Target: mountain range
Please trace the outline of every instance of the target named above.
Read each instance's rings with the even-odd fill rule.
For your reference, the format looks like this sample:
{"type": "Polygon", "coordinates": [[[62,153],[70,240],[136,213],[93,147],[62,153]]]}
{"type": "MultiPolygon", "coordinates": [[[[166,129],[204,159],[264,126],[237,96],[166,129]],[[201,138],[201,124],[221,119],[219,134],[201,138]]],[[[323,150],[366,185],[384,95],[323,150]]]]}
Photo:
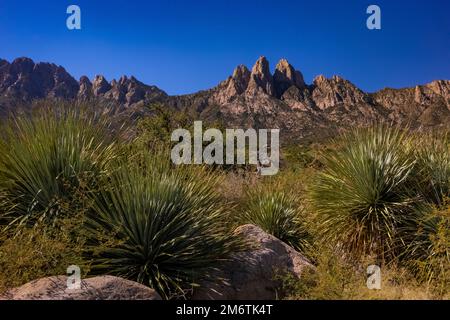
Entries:
{"type": "Polygon", "coordinates": [[[450,80],[436,80],[430,83],[409,88],[397,89],[387,88],[374,93],[364,92],[349,81],[339,76],[327,78],[322,75],[317,76],[310,85],[305,83],[302,73],[294,68],[287,60],[281,58],[272,74],[268,60],[264,57],[260,57],[251,69],[240,64],[227,79],[210,89],[191,94],[172,96],[155,86],[145,84],[133,77],[122,76],[119,80],[109,81],[99,74],[92,80],[84,76],[77,81],[63,67],[50,63],[36,63],[31,59],[23,57],[10,62],[0,59],[0,114],[5,114],[17,105],[26,105],[37,99],[57,99],[81,101],[95,100],[116,105],[119,111],[125,114],[129,112],[145,114],[146,106],[159,102],[169,108],[194,111],[200,119],[220,120],[229,127],[280,128],[283,137],[296,140],[316,138],[320,136],[330,136],[343,129],[376,121],[386,121],[393,124],[408,125],[413,128],[445,127],[449,124],[450,114],[450,80]]]}

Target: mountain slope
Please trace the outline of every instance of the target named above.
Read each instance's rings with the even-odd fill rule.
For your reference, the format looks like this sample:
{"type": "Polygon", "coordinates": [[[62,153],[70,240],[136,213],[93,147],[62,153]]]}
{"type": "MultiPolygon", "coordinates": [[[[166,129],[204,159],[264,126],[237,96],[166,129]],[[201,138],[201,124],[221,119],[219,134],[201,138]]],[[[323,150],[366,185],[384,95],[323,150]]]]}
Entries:
{"type": "Polygon", "coordinates": [[[230,77],[213,88],[193,94],[177,96],[169,96],[157,87],[145,85],[133,77],[125,77],[109,82],[101,75],[95,77],[92,82],[86,76],[76,81],[63,67],[47,63],[34,63],[30,58],[19,58],[10,63],[5,60],[0,60],[0,108],[6,110],[19,101],[24,103],[43,98],[54,98],[70,100],[84,100],[95,99],[116,104],[120,110],[142,111],[146,105],[156,102],[163,103],[172,108],[194,110],[199,113],[200,118],[221,120],[229,127],[281,128],[283,136],[301,139],[326,134],[333,134],[338,130],[375,121],[388,121],[393,123],[406,124],[416,127],[446,126],[450,118],[450,80],[438,80],[428,84],[404,89],[384,89],[372,94],[365,93],[349,81],[337,76],[330,78],[318,75],[310,86],[304,82],[303,75],[284,59],[280,60],[271,75],[269,63],[265,57],[260,57],[251,70],[242,65],[238,66],[230,77]]]}

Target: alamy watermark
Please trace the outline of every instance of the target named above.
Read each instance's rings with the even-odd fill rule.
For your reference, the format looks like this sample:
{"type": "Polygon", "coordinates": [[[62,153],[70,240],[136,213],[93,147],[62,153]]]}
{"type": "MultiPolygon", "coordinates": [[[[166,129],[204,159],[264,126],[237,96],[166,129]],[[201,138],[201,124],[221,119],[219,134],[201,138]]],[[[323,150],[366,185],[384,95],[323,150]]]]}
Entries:
{"type": "Polygon", "coordinates": [[[257,131],[254,129],[225,129],[225,143],[223,133],[217,129],[211,128],[203,132],[202,121],[195,121],[194,125],[193,138],[190,131],[186,129],[178,129],[174,130],[171,136],[171,142],[179,142],[172,148],[171,155],[172,162],[177,165],[184,164],[225,164],[232,165],[236,164],[240,165],[247,164],[257,165],[258,171],[261,175],[274,175],[278,173],[279,169],[279,129],[260,129],[257,131]],[[270,132],[270,145],[268,144],[269,136],[270,132]],[[210,143],[204,147],[204,142],[210,143]]]}
{"type": "Polygon", "coordinates": [[[366,284],[368,289],[375,290],[380,290],[381,288],[381,269],[379,266],[375,265],[369,265],[366,271],[368,276],[366,284]]]}
{"type": "Polygon", "coordinates": [[[67,7],[66,13],[71,15],[67,18],[66,23],[66,25],[69,30],[80,30],[81,28],[81,10],[79,6],[77,5],[71,5],[67,7]]]}
{"type": "Polygon", "coordinates": [[[366,13],[371,15],[367,18],[366,25],[369,30],[380,30],[381,28],[381,10],[379,6],[377,5],[371,5],[367,8],[366,13]]]}
{"type": "Polygon", "coordinates": [[[77,290],[81,289],[81,270],[79,266],[75,265],[72,265],[68,267],[66,272],[67,272],[68,277],[67,278],[67,289],[72,290],[77,290]]]}

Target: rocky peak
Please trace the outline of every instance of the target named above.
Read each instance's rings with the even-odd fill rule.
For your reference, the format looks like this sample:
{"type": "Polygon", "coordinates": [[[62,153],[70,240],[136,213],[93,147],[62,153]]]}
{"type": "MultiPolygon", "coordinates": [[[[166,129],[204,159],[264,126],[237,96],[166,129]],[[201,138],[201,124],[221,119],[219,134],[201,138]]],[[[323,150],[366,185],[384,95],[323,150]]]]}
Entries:
{"type": "Polygon", "coordinates": [[[232,78],[232,82],[238,94],[240,94],[244,92],[247,88],[250,80],[251,74],[247,67],[243,65],[238,65],[240,66],[236,67],[233,73],[232,78]]]}
{"type": "Polygon", "coordinates": [[[124,86],[128,84],[129,80],[127,76],[125,75],[124,75],[120,77],[119,82],[118,82],[120,86],[124,86]]]}
{"type": "Polygon", "coordinates": [[[232,76],[231,76],[220,84],[219,85],[215,94],[215,99],[220,103],[226,103],[230,101],[237,96],[243,94],[247,90],[249,83],[251,74],[247,67],[243,65],[238,65],[234,70],[232,76]]]}
{"type": "Polygon", "coordinates": [[[426,87],[433,91],[433,92],[437,94],[446,97],[448,100],[450,93],[450,81],[448,80],[436,80],[426,85],[426,87]]]}
{"type": "Polygon", "coordinates": [[[105,78],[101,75],[96,75],[93,81],[93,93],[96,97],[97,96],[104,94],[111,89],[111,86],[105,78]]]}
{"type": "Polygon", "coordinates": [[[10,63],[6,60],[2,59],[0,59],[0,68],[5,65],[8,65],[10,63]]]}
{"type": "Polygon", "coordinates": [[[318,75],[313,81],[312,98],[319,109],[325,109],[341,104],[354,105],[358,103],[364,103],[367,99],[367,95],[350,82],[339,76],[333,76],[330,80],[322,75],[318,75]]]}
{"type": "Polygon", "coordinates": [[[314,85],[319,86],[327,81],[326,77],[323,75],[319,75],[314,78],[313,83],[314,85]]]}
{"type": "Polygon", "coordinates": [[[78,83],[63,67],[48,63],[39,63],[35,64],[30,58],[21,57],[14,60],[11,64],[4,60],[0,61],[0,93],[9,97],[21,99],[27,101],[37,98],[54,97],[69,99],[76,97],[79,87],[78,83]]]}
{"type": "Polygon", "coordinates": [[[88,99],[91,96],[92,92],[92,84],[88,77],[86,76],[82,76],[79,81],[79,87],[78,98],[84,100],[88,99]]]}
{"type": "Polygon", "coordinates": [[[79,81],[80,85],[83,85],[92,86],[92,84],[90,80],[87,76],[81,76],[79,81]]]}
{"type": "Polygon", "coordinates": [[[305,84],[303,76],[299,71],[295,70],[293,66],[285,59],[281,59],[278,63],[275,70],[274,77],[273,75],[276,91],[277,97],[281,97],[286,90],[292,86],[296,86],[298,88],[304,88],[305,84]]]}
{"type": "Polygon", "coordinates": [[[269,63],[267,59],[262,55],[256,62],[252,69],[250,77],[249,84],[246,92],[250,95],[255,95],[261,92],[265,93],[271,96],[275,95],[275,92],[273,78],[270,72],[269,63]]]}
{"type": "MultiPolygon", "coordinates": [[[[148,86],[138,80],[132,76],[129,78],[124,75],[117,80],[113,79],[109,85],[105,80],[99,80],[102,84],[103,90],[101,90],[102,93],[96,95],[101,95],[105,98],[117,102],[125,107],[129,107],[136,103],[143,103],[146,99],[151,100],[161,98],[167,94],[154,86],[148,86]]],[[[94,88],[95,86],[95,79],[94,81],[94,88]]]]}
{"type": "Polygon", "coordinates": [[[416,86],[414,92],[414,101],[420,104],[429,104],[438,99],[443,99],[444,102],[450,110],[450,81],[446,80],[436,80],[432,82],[423,86],[416,86]]]}
{"type": "Polygon", "coordinates": [[[32,59],[25,57],[19,57],[21,58],[16,58],[10,65],[10,70],[12,73],[21,74],[31,74],[35,65],[32,59]]]}
{"type": "Polygon", "coordinates": [[[243,65],[238,65],[233,72],[233,75],[229,78],[227,86],[231,94],[231,90],[235,92],[235,94],[241,94],[245,92],[248,87],[250,80],[251,74],[247,67],[243,65]]]}

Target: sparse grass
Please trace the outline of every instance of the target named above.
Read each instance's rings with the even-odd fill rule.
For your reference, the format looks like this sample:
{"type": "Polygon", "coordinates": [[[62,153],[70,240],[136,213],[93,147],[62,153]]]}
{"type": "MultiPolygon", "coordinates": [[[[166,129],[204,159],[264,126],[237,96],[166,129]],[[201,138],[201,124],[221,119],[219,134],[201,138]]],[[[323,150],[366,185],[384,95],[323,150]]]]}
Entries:
{"type": "Polygon", "coordinates": [[[301,280],[291,275],[285,275],[280,277],[283,284],[281,289],[284,299],[305,300],[417,300],[450,299],[450,291],[445,294],[435,292],[437,291],[433,285],[421,283],[415,279],[408,269],[403,268],[399,268],[394,265],[387,267],[381,267],[381,289],[369,289],[367,286],[368,275],[366,273],[366,268],[375,261],[370,258],[362,258],[363,263],[356,264],[345,260],[337,251],[323,246],[316,256],[317,266],[315,270],[307,269],[302,275],[301,280]]]}
{"type": "Polygon", "coordinates": [[[450,294],[450,207],[448,205],[440,209],[436,209],[431,206],[422,210],[422,214],[416,217],[412,217],[403,230],[407,244],[401,257],[403,262],[415,276],[418,281],[432,287],[437,295],[443,295],[450,294]]]}
{"type": "Polygon", "coordinates": [[[19,227],[20,230],[10,230],[10,232],[0,234],[0,293],[10,288],[19,286],[28,282],[42,277],[66,274],[67,268],[71,265],[77,265],[81,268],[82,276],[86,275],[89,270],[89,262],[83,259],[84,242],[84,238],[80,232],[82,225],[82,218],[80,215],[61,221],[58,229],[41,224],[31,228],[19,227]]]}

